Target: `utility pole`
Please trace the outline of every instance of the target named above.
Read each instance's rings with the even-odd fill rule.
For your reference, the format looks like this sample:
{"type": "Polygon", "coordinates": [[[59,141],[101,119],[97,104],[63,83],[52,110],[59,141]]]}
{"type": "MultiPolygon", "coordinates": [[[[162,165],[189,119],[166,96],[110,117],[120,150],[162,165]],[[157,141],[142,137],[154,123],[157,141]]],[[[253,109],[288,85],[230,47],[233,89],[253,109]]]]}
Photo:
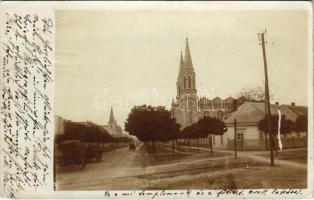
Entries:
{"type": "MultiPolygon", "coordinates": [[[[266,85],[264,81],[264,94],[265,92],[264,97],[265,100],[264,105],[265,119],[267,118],[267,109],[266,94],[266,85]]],[[[266,130],[265,135],[265,147],[267,151],[268,142],[267,144],[267,134],[268,134],[266,130]]]]}
{"type": "Polygon", "coordinates": [[[238,120],[234,119],[234,155],[236,160],[237,158],[237,132],[236,134],[237,130],[237,121],[238,120]]]}
{"type": "Polygon", "coordinates": [[[274,166],[274,162],[273,147],[273,135],[271,129],[271,113],[270,108],[269,89],[268,79],[267,62],[266,58],[265,41],[265,36],[266,30],[263,32],[258,34],[259,38],[261,41],[263,57],[264,65],[265,83],[265,102],[267,110],[267,126],[270,142],[270,158],[271,166],[274,166]]]}

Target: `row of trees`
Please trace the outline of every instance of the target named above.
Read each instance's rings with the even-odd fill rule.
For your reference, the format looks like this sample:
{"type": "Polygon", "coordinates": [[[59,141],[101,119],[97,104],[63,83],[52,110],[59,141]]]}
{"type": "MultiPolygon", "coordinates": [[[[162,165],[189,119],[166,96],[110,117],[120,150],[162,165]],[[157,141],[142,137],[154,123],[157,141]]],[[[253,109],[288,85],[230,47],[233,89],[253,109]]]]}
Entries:
{"type": "Polygon", "coordinates": [[[131,111],[125,123],[125,129],[129,134],[137,137],[140,141],[144,142],[147,147],[149,143],[152,143],[152,152],[154,156],[156,149],[156,142],[172,141],[172,146],[174,150],[174,142],[178,143],[178,139],[195,139],[206,138],[210,135],[212,145],[212,135],[221,135],[227,130],[225,124],[221,120],[214,118],[209,117],[205,117],[200,120],[196,123],[183,129],[181,132],[180,126],[172,116],[170,111],[166,110],[165,107],[159,106],[155,107],[151,106],[143,105],[141,106],[135,106],[131,111]]]}
{"type": "Polygon", "coordinates": [[[227,128],[223,121],[219,119],[205,116],[205,117],[201,119],[196,123],[183,129],[181,136],[181,138],[188,139],[192,138],[197,139],[198,146],[199,148],[199,139],[202,138],[210,138],[210,146],[212,154],[213,152],[213,135],[223,135],[227,130],[227,128]]]}
{"type": "MultiPolygon", "coordinates": [[[[283,134],[285,134],[293,132],[306,132],[307,130],[307,115],[302,115],[297,118],[295,123],[289,119],[288,120],[284,114],[281,118],[281,123],[280,132],[283,134]]],[[[279,116],[277,115],[272,115],[271,118],[271,131],[274,135],[275,134],[278,132],[278,124],[279,116]]],[[[265,117],[264,119],[259,122],[259,129],[265,133],[268,131],[267,124],[267,118],[265,117]]]]}
{"type": "Polygon", "coordinates": [[[67,140],[80,140],[81,142],[88,143],[104,143],[113,141],[113,137],[104,129],[103,129],[98,126],[91,123],[87,125],[85,124],[72,122],[70,121],[65,121],[64,123],[63,130],[63,134],[58,134],[56,138],[57,143],[61,143],[67,140]]]}
{"type": "Polygon", "coordinates": [[[112,137],[107,131],[107,130],[97,125],[90,122],[86,124],[78,123],[69,121],[65,121],[64,123],[63,130],[64,134],[58,134],[56,137],[56,143],[59,144],[67,140],[78,140],[84,143],[96,143],[98,144],[123,142],[127,143],[132,141],[132,139],[125,137],[112,137]]]}
{"type": "MultiPolygon", "coordinates": [[[[307,132],[308,124],[308,119],[307,115],[301,115],[297,117],[296,122],[293,121],[289,119],[288,120],[284,114],[281,118],[280,130],[280,134],[285,134],[283,135],[289,134],[293,132],[307,132]]],[[[275,137],[278,132],[278,124],[279,116],[277,115],[272,115],[271,118],[271,132],[273,136],[273,139],[277,138],[275,137]]],[[[259,125],[259,130],[263,132],[265,135],[265,139],[266,137],[265,143],[266,147],[268,146],[267,142],[268,130],[267,123],[267,119],[266,117],[260,121],[258,127],[259,125]]]]}
{"type": "Polygon", "coordinates": [[[63,165],[65,171],[66,167],[71,165],[79,167],[84,168],[88,162],[94,161],[100,161],[104,150],[104,144],[107,143],[111,147],[112,145],[130,143],[133,139],[126,137],[112,137],[107,131],[107,130],[95,124],[90,122],[86,123],[78,123],[69,121],[65,121],[63,127],[63,134],[56,134],[56,146],[61,153],[59,158],[63,165]]]}

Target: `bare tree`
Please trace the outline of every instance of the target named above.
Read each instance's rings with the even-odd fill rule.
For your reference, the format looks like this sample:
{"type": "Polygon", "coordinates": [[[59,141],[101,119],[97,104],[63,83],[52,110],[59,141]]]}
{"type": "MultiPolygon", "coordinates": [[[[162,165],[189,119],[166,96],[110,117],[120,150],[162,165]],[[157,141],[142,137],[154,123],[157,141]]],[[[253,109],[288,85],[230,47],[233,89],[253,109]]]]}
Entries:
{"type": "MultiPolygon", "coordinates": [[[[255,87],[245,88],[244,88],[238,93],[238,97],[246,97],[244,98],[248,101],[264,101],[265,99],[265,92],[264,87],[260,86],[255,87]]],[[[270,93],[270,98],[273,99],[273,95],[271,94],[270,93]]]]}

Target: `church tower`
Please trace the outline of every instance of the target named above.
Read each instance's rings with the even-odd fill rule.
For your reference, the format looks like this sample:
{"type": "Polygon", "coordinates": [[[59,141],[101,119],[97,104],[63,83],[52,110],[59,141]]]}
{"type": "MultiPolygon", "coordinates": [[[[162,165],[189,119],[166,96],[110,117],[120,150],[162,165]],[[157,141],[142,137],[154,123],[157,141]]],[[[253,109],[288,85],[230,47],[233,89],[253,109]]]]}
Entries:
{"type": "Polygon", "coordinates": [[[177,122],[180,123],[182,129],[187,126],[188,126],[196,122],[199,118],[200,114],[198,110],[198,99],[196,85],[196,78],[193,65],[190,51],[188,38],[186,38],[186,43],[184,56],[181,51],[180,60],[179,71],[176,83],[177,89],[177,101],[172,103],[172,109],[173,117],[176,118],[177,122]]]}
{"type": "Polygon", "coordinates": [[[184,59],[181,51],[180,59],[180,63],[178,76],[176,86],[177,84],[177,97],[183,98],[182,97],[188,94],[192,95],[196,95],[197,93],[195,81],[195,74],[194,70],[190,51],[189,47],[188,38],[186,38],[186,45],[184,59]]]}
{"type": "Polygon", "coordinates": [[[116,120],[115,120],[113,112],[113,108],[111,107],[109,118],[108,124],[107,127],[107,131],[113,136],[121,136],[122,134],[122,128],[118,125],[116,120]]]}

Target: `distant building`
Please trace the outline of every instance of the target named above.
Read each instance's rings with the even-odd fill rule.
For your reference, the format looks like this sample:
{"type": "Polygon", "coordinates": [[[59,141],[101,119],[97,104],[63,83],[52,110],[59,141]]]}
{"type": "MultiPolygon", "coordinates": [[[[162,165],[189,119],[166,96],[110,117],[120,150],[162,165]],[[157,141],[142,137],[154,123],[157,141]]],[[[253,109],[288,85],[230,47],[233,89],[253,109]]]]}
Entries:
{"type": "Polygon", "coordinates": [[[115,137],[118,137],[123,136],[123,131],[121,127],[121,126],[118,125],[114,117],[112,106],[110,112],[109,120],[107,125],[101,126],[104,128],[108,131],[108,133],[115,137]]]}
{"type": "Polygon", "coordinates": [[[63,134],[64,132],[64,123],[68,120],[66,120],[63,118],[59,116],[55,115],[54,120],[54,133],[55,135],[59,134],[63,134]]]}
{"type": "Polygon", "coordinates": [[[189,46],[188,39],[186,39],[186,45],[184,57],[181,51],[180,60],[179,71],[176,83],[177,89],[177,93],[176,100],[173,99],[171,106],[171,109],[173,116],[181,126],[181,130],[182,129],[196,122],[205,116],[216,117],[222,119],[227,118],[237,107],[243,103],[243,99],[236,99],[229,97],[225,99],[221,99],[220,97],[216,97],[211,100],[205,97],[200,98],[197,94],[196,81],[196,76],[194,70],[190,51],[189,46]]]}

